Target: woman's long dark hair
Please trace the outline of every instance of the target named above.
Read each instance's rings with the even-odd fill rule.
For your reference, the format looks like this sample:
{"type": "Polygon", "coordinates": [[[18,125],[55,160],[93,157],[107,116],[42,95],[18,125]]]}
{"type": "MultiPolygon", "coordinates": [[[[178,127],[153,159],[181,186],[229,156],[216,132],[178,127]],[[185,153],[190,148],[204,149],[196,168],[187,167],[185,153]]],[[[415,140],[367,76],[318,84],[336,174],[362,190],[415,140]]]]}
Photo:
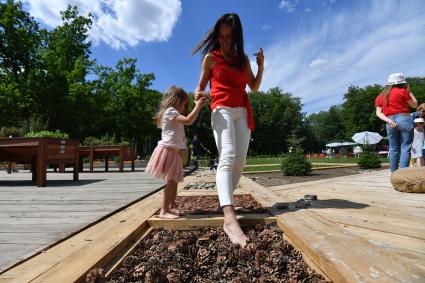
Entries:
{"type": "Polygon", "coordinates": [[[205,37],[197,46],[193,51],[192,55],[196,54],[200,50],[202,49],[201,53],[205,56],[210,52],[217,50],[220,48],[218,40],[219,33],[221,25],[225,24],[229,25],[232,29],[232,48],[237,51],[237,59],[233,66],[239,69],[243,69],[246,64],[244,48],[243,31],[240,19],[238,15],[234,13],[228,13],[221,16],[217,21],[212,29],[208,31],[205,37]]]}

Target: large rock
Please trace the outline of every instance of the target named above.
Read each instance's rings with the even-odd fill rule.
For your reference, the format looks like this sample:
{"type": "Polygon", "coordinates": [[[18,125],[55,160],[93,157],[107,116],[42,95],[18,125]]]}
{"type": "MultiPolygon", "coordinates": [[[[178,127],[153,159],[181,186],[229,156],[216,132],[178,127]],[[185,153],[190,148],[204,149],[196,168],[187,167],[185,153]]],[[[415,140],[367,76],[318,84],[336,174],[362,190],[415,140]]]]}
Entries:
{"type": "Polygon", "coordinates": [[[425,193],[425,167],[411,167],[407,168],[402,168],[397,170],[392,173],[390,180],[395,189],[401,192],[416,193],[425,193]]]}

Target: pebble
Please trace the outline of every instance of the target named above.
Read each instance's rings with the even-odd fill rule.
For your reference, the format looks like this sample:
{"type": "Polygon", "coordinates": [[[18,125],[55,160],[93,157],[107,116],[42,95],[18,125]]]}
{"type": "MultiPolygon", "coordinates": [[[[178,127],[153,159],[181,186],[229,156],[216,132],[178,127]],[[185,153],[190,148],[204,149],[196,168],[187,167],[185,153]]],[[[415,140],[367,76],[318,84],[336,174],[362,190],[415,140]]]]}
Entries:
{"type": "Polygon", "coordinates": [[[317,200],[317,195],[304,195],[304,200],[317,200]]]}
{"type": "Polygon", "coordinates": [[[298,208],[306,208],[306,203],[304,199],[300,199],[295,202],[295,207],[298,208]]]}
{"type": "Polygon", "coordinates": [[[285,209],[289,207],[289,203],[285,202],[279,202],[275,203],[276,208],[279,209],[285,209]]]}
{"type": "Polygon", "coordinates": [[[215,190],[215,183],[197,182],[190,182],[183,188],[186,190],[215,190]]]}

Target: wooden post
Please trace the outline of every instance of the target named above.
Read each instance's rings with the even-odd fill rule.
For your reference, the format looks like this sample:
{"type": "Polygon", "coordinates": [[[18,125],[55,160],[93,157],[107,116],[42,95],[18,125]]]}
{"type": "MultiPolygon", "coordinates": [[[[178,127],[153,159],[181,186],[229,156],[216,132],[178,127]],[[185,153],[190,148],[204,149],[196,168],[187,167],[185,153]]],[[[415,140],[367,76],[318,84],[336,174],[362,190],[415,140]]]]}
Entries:
{"type": "Polygon", "coordinates": [[[37,179],[37,158],[33,158],[31,161],[31,167],[32,177],[32,181],[36,181],[37,179]]]}
{"type": "Polygon", "coordinates": [[[90,173],[93,173],[93,169],[94,155],[94,147],[92,146],[90,146],[89,157],[90,169],[90,173]]]}
{"type": "Polygon", "coordinates": [[[60,163],[59,166],[59,172],[61,173],[65,173],[65,163],[60,163]]]}
{"type": "Polygon", "coordinates": [[[77,144],[75,144],[75,155],[76,159],[74,164],[73,179],[75,181],[79,180],[79,167],[80,163],[79,158],[80,160],[79,153],[79,145],[77,144]]]}
{"type": "Polygon", "coordinates": [[[108,172],[109,168],[109,161],[108,156],[105,156],[105,172],[108,172]]]}
{"type": "Polygon", "coordinates": [[[12,168],[13,164],[12,161],[9,161],[8,164],[8,172],[7,170],[8,174],[10,174],[12,173],[12,168]]]}
{"type": "Polygon", "coordinates": [[[46,185],[46,171],[47,161],[46,163],[47,149],[46,151],[47,144],[46,140],[42,138],[39,138],[38,141],[39,147],[38,145],[37,164],[37,186],[40,187],[45,187],[46,185]]]}
{"type": "Polygon", "coordinates": [[[124,146],[120,146],[119,157],[120,161],[119,164],[119,171],[122,172],[123,172],[124,166],[124,146]]]}
{"type": "Polygon", "coordinates": [[[79,158],[81,157],[78,155],[79,161],[79,172],[83,172],[84,163],[83,165],[83,163],[84,157],[79,158]]]}

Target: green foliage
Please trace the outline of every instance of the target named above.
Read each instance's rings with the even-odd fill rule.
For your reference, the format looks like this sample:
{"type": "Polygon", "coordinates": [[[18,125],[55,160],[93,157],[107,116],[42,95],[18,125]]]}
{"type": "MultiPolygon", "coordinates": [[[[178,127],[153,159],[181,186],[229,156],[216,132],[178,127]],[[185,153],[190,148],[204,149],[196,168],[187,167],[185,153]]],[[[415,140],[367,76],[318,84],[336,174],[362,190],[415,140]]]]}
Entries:
{"type": "Polygon", "coordinates": [[[358,161],[359,167],[365,169],[380,168],[381,166],[381,162],[380,157],[372,152],[365,152],[361,154],[358,161]]]}
{"type": "Polygon", "coordinates": [[[23,137],[24,135],[24,129],[15,127],[2,127],[0,130],[0,137],[11,137],[9,136],[16,137],[23,137]]]}
{"type": "Polygon", "coordinates": [[[84,140],[83,145],[91,145],[95,146],[102,145],[129,145],[129,142],[127,141],[121,140],[121,142],[118,142],[115,136],[116,135],[108,136],[110,135],[105,135],[100,138],[94,137],[86,137],[84,140]]]}
{"type": "Polygon", "coordinates": [[[301,155],[303,152],[302,144],[304,140],[304,138],[298,138],[296,134],[296,130],[292,131],[288,140],[289,153],[295,153],[301,155]]]}
{"type": "Polygon", "coordinates": [[[25,137],[47,137],[56,138],[69,139],[69,135],[58,130],[54,131],[46,131],[30,132],[25,135],[25,137]]]}
{"type": "Polygon", "coordinates": [[[309,160],[303,155],[298,153],[292,153],[284,157],[282,162],[282,166],[281,166],[283,174],[289,176],[303,176],[308,175],[311,171],[311,164],[309,160]]]}
{"type": "Polygon", "coordinates": [[[343,110],[342,106],[331,106],[328,111],[321,111],[318,113],[314,113],[308,116],[306,119],[312,130],[314,136],[317,140],[320,145],[320,148],[322,148],[328,143],[335,141],[343,140],[346,135],[346,128],[344,122],[343,114],[343,110]]]}
{"type": "Polygon", "coordinates": [[[250,98],[254,114],[256,129],[252,134],[252,139],[249,150],[251,155],[266,154],[280,154],[283,152],[287,152],[289,147],[287,141],[291,132],[296,129],[302,126],[303,115],[301,111],[302,106],[299,98],[295,97],[288,93],[284,93],[280,88],[273,88],[265,93],[259,92],[250,93],[250,98]]]}
{"type": "Polygon", "coordinates": [[[350,86],[347,92],[344,96],[343,110],[343,114],[346,131],[346,138],[351,139],[352,135],[357,132],[367,131],[378,132],[385,135],[383,123],[376,115],[376,111],[374,102],[376,97],[381,93],[382,89],[380,85],[375,84],[371,86],[367,86],[364,88],[354,87],[356,86],[350,86]]]}
{"type": "Polygon", "coordinates": [[[406,78],[406,80],[409,84],[412,92],[417,100],[418,100],[418,104],[425,103],[425,77],[413,77],[409,78],[406,78]]]}

